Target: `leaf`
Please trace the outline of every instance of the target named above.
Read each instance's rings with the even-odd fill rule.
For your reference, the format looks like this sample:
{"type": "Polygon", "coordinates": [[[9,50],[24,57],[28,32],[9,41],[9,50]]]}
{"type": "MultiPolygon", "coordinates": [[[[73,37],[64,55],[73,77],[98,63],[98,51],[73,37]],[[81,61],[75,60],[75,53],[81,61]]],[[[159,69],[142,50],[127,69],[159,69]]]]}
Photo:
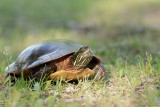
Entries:
{"type": "Polygon", "coordinates": [[[34,85],[34,90],[36,91],[40,91],[40,83],[36,82],[34,85]]]}

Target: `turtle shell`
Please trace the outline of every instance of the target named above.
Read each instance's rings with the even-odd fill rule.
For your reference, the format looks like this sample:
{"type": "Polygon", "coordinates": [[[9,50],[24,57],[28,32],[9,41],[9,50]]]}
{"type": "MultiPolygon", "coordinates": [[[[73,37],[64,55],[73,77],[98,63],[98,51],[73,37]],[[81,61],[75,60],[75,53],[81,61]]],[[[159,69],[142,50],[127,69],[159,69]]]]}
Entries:
{"type": "Polygon", "coordinates": [[[8,66],[5,71],[8,73],[13,73],[11,72],[18,73],[20,71],[24,71],[28,69],[31,69],[38,66],[42,64],[44,64],[48,62],[53,61],[62,57],[66,55],[72,54],[77,51],[84,46],[78,43],[69,41],[64,41],[64,40],[62,41],[46,42],[38,44],[33,45],[27,48],[23,51],[21,53],[18,57],[17,60],[8,66]]]}

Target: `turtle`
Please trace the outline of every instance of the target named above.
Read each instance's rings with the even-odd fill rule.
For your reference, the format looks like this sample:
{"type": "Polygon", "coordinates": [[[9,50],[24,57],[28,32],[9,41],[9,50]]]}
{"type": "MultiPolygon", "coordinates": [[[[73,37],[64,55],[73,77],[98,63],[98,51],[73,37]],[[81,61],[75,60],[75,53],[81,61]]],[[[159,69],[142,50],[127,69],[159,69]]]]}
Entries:
{"type": "Polygon", "coordinates": [[[106,73],[106,69],[99,58],[93,54],[92,50],[87,46],[80,44],[81,43],[65,40],[58,40],[60,41],[45,42],[34,44],[28,47],[21,52],[15,61],[8,66],[6,67],[5,71],[7,75],[5,76],[7,77],[11,77],[11,81],[15,81],[23,76],[23,78],[27,80],[29,79],[33,79],[37,81],[38,81],[42,78],[47,78],[47,80],[51,80],[56,81],[61,78],[62,78],[69,81],[72,80],[78,80],[86,78],[92,79],[96,77],[98,79],[100,79],[104,77],[106,73]]]}

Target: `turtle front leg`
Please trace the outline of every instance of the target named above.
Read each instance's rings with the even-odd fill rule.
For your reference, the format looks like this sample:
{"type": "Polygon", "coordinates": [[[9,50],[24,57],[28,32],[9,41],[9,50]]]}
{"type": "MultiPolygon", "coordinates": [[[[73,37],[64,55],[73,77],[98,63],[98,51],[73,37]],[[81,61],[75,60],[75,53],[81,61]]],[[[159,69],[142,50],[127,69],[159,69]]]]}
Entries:
{"type": "Polygon", "coordinates": [[[81,71],[69,71],[61,70],[51,74],[49,77],[49,79],[53,80],[57,80],[61,78],[67,80],[81,80],[85,78],[91,78],[95,76],[95,72],[92,70],[88,68],[85,69],[81,71]]]}
{"type": "Polygon", "coordinates": [[[103,64],[99,63],[101,64],[97,64],[93,69],[93,70],[96,74],[94,78],[95,80],[99,80],[106,77],[107,70],[106,69],[103,64]]]}

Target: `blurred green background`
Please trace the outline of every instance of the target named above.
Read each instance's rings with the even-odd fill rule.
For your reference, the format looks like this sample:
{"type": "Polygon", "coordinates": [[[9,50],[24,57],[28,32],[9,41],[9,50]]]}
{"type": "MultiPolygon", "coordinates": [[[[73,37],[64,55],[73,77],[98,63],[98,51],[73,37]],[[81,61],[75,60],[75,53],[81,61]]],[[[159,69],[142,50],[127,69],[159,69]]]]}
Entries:
{"type": "Polygon", "coordinates": [[[91,47],[95,53],[102,59],[105,64],[115,64],[117,60],[123,63],[128,63],[135,64],[139,56],[145,57],[146,52],[153,55],[157,56],[160,49],[159,45],[160,37],[160,0],[133,0],[135,1],[127,0],[118,1],[116,0],[46,0],[48,1],[42,0],[1,0],[0,7],[0,51],[1,53],[0,58],[1,70],[5,70],[4,69],[7,63],[6,56],[10,62],[14,61],[19,53],[25,48],[30,45],[34,43],[47,41],[51,41],[57,39],[66,39],[80,42],[91,47]],[[4,54],[5,51],[7,51],[8,55],[4,54]]]}
{"type": "MultiPolygon", "coordinates": [[[[74,104],[74,98],[81,97],[77,100],[82,100],[86,98],[85,102],[97,107],[100,103],[102,106],[106,105],[119,106],[123,105],[127,107],[138,106],[142,107],[147,106],[160,105],[160,54],[159,56],[160,48],[160,0],[85,0],[0,0],[0,97],[0,105],[17,106],[33,106],[37,107],[37,104],[45,106],[44,104],[47,100],[51,106],[67,106],[62,99],[68,99],[67,94],[74,104]],[[16,59],[20,52],[30,45],[36,43],[47,41],[53,41],[59,39],[64,39],[76,41],[90,46],[95,54],[101,59],[105,66],[109,69],[110,73],[109,83],[107,84],[102,81],[94,83],[94,81],[82,82],[78,85],[70,84],[63,85],[60,83],[54,87],[51,83],[47,89],[40,89],[42,87],[37,82],[34,87],[38,84],[39,88],[39,91],[33,91],[33,87],[29,87],[30,84],[26,84],[23,80],[17,83],[14,87],[6,86],[3,79],[4,75],[5,67],[16,59]],[[68,89],[72,91],[67,92],[68,89]]],[[[78,102],[76,106],[80,106],[78,102]]]]}

